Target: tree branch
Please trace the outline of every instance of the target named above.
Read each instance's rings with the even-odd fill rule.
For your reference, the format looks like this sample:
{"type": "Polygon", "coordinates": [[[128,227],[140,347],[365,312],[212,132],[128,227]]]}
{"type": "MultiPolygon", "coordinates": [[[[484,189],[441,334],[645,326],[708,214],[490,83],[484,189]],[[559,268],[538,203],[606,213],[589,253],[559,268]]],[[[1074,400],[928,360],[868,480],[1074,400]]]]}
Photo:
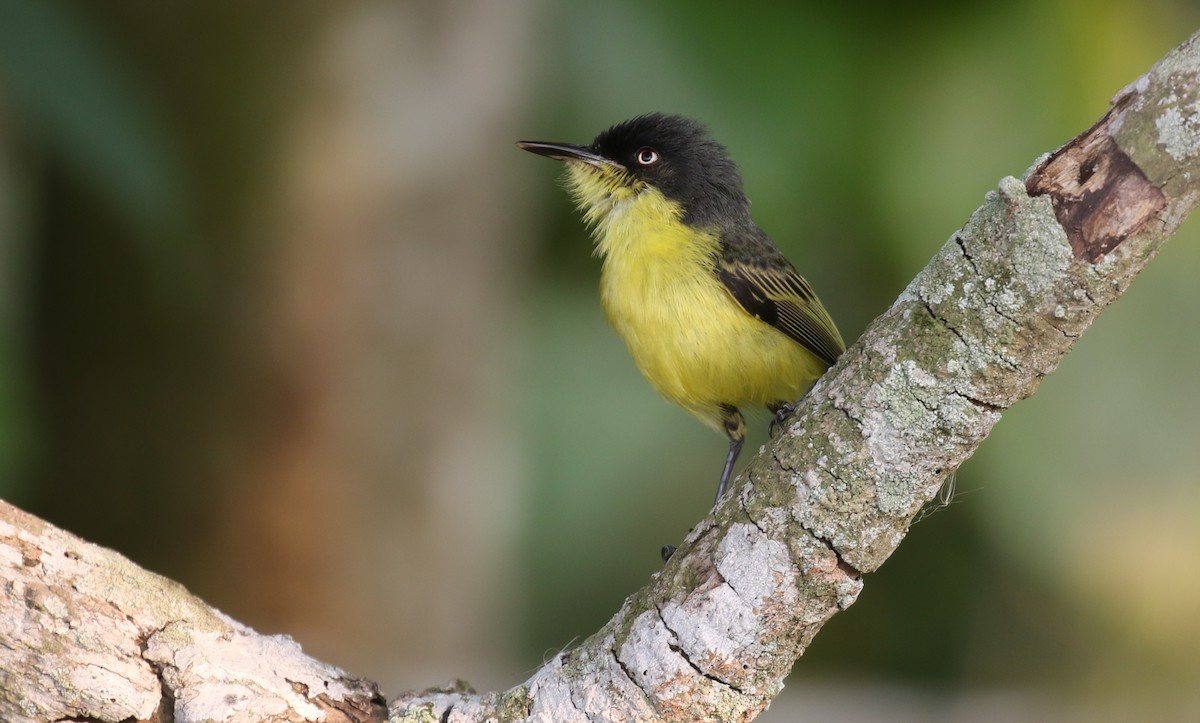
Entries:
{"type": "MultiPolygon", "coordinates": [[[[897,300],[807,395],[788,428],[749,464],[732,496],[694,531],[664,569],[626,601],[609,623],[576,648],[558,655],[524,683],[501,694],[439,689],[403,695],[390,707],[393,721],[745,721],[756,717],[782,689],[784,678],[825,621],[854,602],[862,587],[861,574],[873,571],[894,551],[920,509],[978,446],[1008,407],[1032,394],[1101,311],[1119,296],[1200,199],[1200,33],[1181,45],[1113,100],[1113,108],[1090,130],[1036,163],[1023,181],[1006,177],[897,300]]],[[[0,717],[7,719],[187,720],[381,720],[384,711],[376,688],[302,656],[290,639],[261,637],[205,606],[176,585],[11,508],[0,508],[0,561],[4,566],[5,593],[0,602],[0,717]]]]}
{"type": "Polygon", "coordinates": [[[0,596],[0,720],[9,721],[196,721],[354,721],[385,720],[386,703],[373,683],[351,679],[339,670],[304,656],[295,642],[285,636],[263,636],[226,617],[172,581],[142,569],[115,552],[86,542],[0,501],[0,568],[3,572],[3,592],[0,596]]]}

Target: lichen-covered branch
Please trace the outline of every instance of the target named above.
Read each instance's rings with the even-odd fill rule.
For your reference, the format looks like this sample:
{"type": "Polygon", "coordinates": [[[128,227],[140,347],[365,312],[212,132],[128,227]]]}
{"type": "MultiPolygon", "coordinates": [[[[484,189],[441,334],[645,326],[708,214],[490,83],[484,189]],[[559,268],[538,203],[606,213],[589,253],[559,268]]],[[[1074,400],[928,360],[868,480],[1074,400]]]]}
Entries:
{"type": "MultiPolygon", "coordinates": [[[[893,552],[920,509],[984,439],[1006,408],[1032,394],[1102,310],[1119,296],[1200,199],[1200,33],[1116,96],[1112,110],[1086,133],[1036,163],[1023,180],[1006,177],[897,300],[808,394],[784,432],[748,465],[733,494],[693,532],[662,571],[629,598],[607,625],[576,648],[558,655],[524,683],[506,692],[477,694],[464,688],[406,693],[391,704],[392,721],[749,721],[765,708],[782,688],[782,681],[823,623],[856,600],[864,573],[874,571],[893,552]]],[[[314,705],[327,720],[374,720],[383,715],[374,689],[304,657],[286,640],[262,638],[205,607],[177,586],[10,509],[0,511],[0,558],[6,586],[0,614],[0,717],[13,720],[85,717],[91,720],[250,720],[243,711],[264,711],[252,720],[315,720],[314,705]],[[247,689],[274,707],[255,708],[247,689]]]]}

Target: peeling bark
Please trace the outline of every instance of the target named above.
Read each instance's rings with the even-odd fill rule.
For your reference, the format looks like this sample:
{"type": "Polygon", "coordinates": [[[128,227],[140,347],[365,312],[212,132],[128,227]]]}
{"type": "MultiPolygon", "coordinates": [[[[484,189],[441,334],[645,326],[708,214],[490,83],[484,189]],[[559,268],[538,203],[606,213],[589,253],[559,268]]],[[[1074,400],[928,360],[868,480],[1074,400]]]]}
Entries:
{"type": "Polygon", "coordinates": [[[1113,123],[1120,118],[1118,105],[1089,131],[1056,151],[1036,167],[1026,180],[1026,189],[1031,196],[1049,195],[1058,221],[1068,236],[1075,255],[1094,264],[1160,212],[1167,201],[1164,194],[1120,148],[1111,134],[1113,123]]]}
{"type": "MultiPolygon", "coordinates": [[[[784,678],[825,621],[857,600],[864,574],[876,570],[898,545],[912,521],[1012,404],[1031,395],[1103,309],[1118,298],[1200,199],[1200,33],[1179,47],[1117,97],[1113,110],[1091,129],[1036,165],[1025,181],[1007,177],[893,304],[802,401],[786,430],[752,461],[725,502],[697,527],[665,566],[594,636],[551,660],[523,684],[502,693],[476,694],[464,686],[403,694],[390,705],[391,721],[749,721],[781,691],[784,678]]],[[[380,720],[383,706],[374,687],[304,657],[289,639],[261,637],[208,608],[169,581],[139,570],[115,554],[83,543],[11,508],[0,508],[0,557],[6,585],[0,612],[0,718],[18,720],[88,717],[94,720],[380,720]]]]}

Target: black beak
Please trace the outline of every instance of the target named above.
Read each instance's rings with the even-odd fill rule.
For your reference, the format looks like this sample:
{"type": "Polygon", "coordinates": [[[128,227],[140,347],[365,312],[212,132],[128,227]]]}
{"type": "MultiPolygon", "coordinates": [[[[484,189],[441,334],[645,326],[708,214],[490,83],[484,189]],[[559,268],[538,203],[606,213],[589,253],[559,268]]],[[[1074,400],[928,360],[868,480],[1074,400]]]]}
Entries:
{"type": "Polygon", "coordinates": [[[562,161],[578,161],[597,167],[622,167],[616,162],[596,153],[586,146],[570,144],[553,143],[534,141],[520,141],[516,143],[519,148],[543,156],[562,161]]]}

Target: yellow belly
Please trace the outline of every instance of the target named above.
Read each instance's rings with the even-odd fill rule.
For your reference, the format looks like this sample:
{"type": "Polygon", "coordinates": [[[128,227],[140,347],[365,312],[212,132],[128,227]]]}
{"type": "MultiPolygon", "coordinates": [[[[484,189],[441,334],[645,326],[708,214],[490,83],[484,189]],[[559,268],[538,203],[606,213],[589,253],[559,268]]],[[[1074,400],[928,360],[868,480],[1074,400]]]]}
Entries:
{"type": "Polygon", "coordinates": [[[712,263],[717,241],[712,235],[697,235],[670,214],[643,213],[615,214],[598,232],[599,249],[605,260],[600,283],[602,303],[608,319],[624,340],[639,369],[661,395],[683,406],[713,428],[721,430],[720,405],[763,406],[799,399],[826,367],[815,355],[773,327],[748,314],[717,279],[712,263]]]}

